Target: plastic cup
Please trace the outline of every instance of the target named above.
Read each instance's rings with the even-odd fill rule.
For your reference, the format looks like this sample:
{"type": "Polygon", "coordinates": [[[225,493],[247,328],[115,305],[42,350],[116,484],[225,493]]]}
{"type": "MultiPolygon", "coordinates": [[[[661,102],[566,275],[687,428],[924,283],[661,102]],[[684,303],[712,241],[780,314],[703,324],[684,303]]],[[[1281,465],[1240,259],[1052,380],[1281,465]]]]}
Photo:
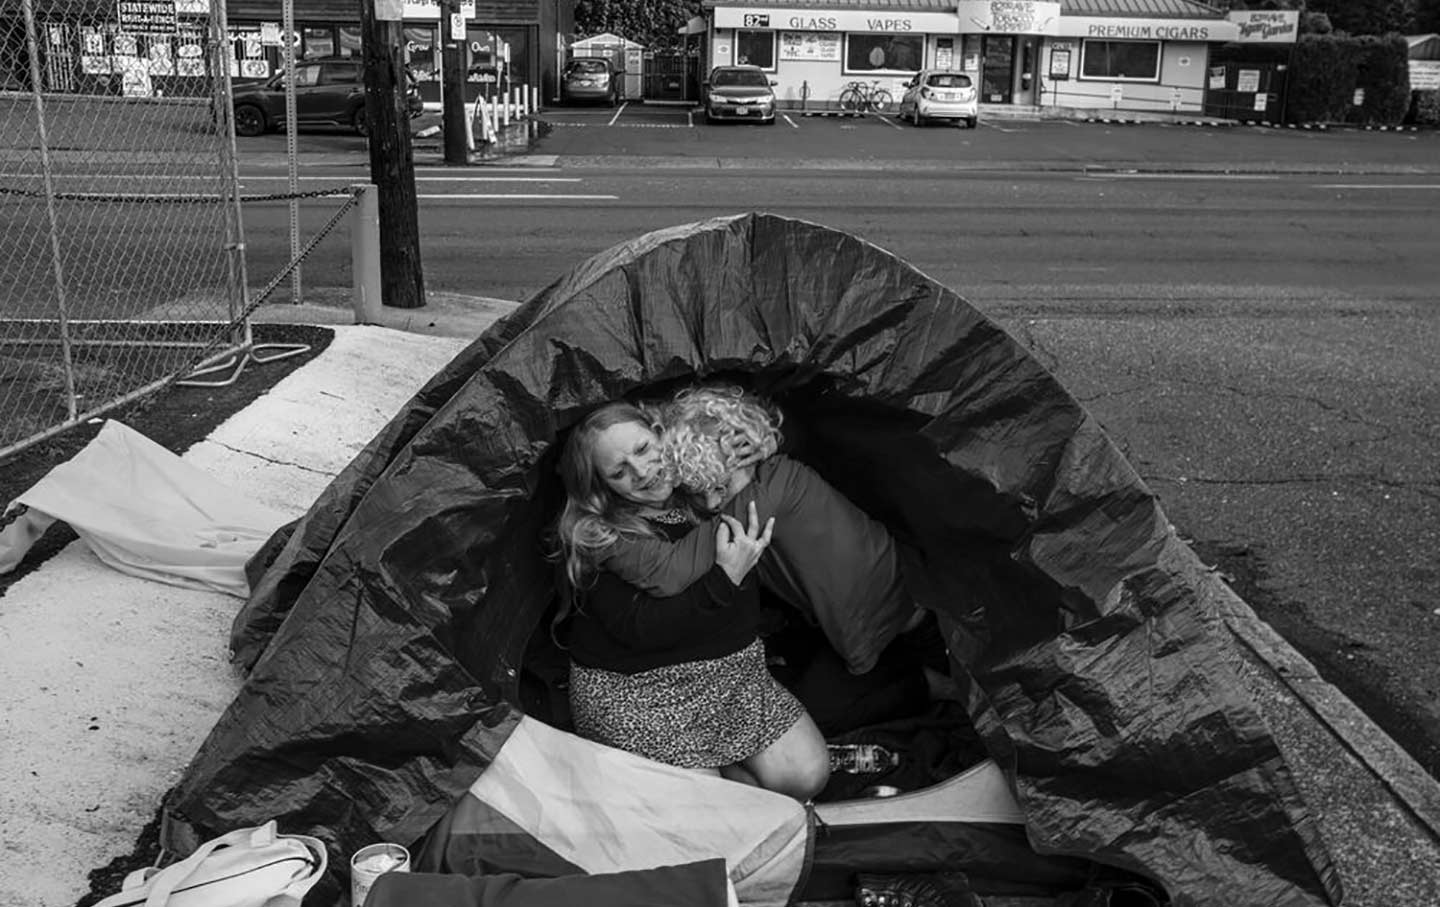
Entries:
{"type": "Polygon", "coordinates": [[[386,872],[408,872],[410,868],[410,854],[405,847],[394,843],[383,842],[364,846],[351,857],[351,907],[361,907],[376,878],[386,872]]]}

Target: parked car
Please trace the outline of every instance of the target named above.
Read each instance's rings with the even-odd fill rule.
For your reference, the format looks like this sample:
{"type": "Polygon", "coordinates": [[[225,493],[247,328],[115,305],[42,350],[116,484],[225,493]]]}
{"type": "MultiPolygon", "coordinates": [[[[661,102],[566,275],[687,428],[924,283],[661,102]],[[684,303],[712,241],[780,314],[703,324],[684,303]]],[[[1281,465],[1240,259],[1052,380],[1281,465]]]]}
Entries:
{"type": "Polygon", "coordinates": [[[930,120],[962,120],[972,129],[978,124],[978,94],[972,77],[966,73],[942,70],[922,70],[908,83],[897,110],[901,119],[908,118],[917,128],[930,120]]]}
{"type": "Polygon", "coordinates": [[[577,58],[569,61],[562,71],[560,79],[562,103],[571,104],[584,101],[605,103],[612,107],[619,103],[621,91],[620,76],[607,58],[577,58]]]}
{"type": "MultiPolygon", "coordinates": [[[[298,61],[295,65],[295,103],[297,127],[314,126],[335,126],[352,128],[361,135],[367,134],[363,65],[359,58],[338,57],[298,61]]],[[[271,130],[283,128],[286,120],[285,75],[283,71],[262,82],[236,85],[233,91],[235,133],[241,136],[257,136],[271,130]]],[[[413,79],[406,78],[406,109],[412,118],[423,112],[423,102],[413,79]]]]}
{"type": "Polygon", "coordinates": [[[727,120],[750,121],[773,124],[776,118],[776,100],[773,87],[777,82],[768,78],[764,70],[754,65],[716,66],[702,84],[702,94],[707,123],[727,120]]]}

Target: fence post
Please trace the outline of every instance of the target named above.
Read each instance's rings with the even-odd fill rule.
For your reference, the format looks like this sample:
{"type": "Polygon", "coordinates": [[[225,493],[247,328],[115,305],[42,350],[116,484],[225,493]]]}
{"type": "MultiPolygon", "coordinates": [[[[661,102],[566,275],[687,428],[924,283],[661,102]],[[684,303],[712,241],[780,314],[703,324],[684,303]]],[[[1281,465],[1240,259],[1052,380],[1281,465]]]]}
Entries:
{"type": "Polygon", "coordinates": [[[381,322],[382,291],[379,204],[377,188],[371,183],[355,183],[349,187],[356,197],[351,229],[352,273],[352,302],[356,324],[376,324],[381,322]]]}
{"type": "Polygon", "coordinates": [[[29,73],[37,122],[37,133],[40,151],[52,271],[56,296],[59,337],[61,343],[63,372],[68,420],[73,421],[78,414],[67,286],[59,236],[60,227],[55,202],[56,196],[46,121],[37,24],[32,0],[21,0],[26,32],[26,48],[29,61],[29,73]]]}

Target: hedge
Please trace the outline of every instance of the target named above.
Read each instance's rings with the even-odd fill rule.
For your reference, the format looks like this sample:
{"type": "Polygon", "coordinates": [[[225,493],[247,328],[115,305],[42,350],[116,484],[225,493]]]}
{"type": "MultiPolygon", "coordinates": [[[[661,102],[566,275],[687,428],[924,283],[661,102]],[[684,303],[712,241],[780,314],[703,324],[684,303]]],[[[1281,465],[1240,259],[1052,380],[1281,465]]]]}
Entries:
{"type": "Polygon", "coordinates": [[[1296,45],[1288,91],[1287,120],[1298,123],[1349,123],[1369,125],[1399,125],[1409,108],[1408,49],[1404,38],[1398,35],[1353,37],[1329,35],[1302,35],[1296,45]]]}
{"type": "Polygon", "coordinates": [[[1414,124],[1424,126],[1440,126],[1440,90],[1427,90],[1414,92],[1414,124]]]}

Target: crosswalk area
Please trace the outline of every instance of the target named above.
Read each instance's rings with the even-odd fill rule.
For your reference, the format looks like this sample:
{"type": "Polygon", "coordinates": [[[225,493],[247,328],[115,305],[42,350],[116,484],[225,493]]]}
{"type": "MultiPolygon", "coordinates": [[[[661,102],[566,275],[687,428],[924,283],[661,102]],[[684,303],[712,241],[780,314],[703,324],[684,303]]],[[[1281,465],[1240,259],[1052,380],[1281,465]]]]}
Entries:
{"type": "MultiPolygon", "coordinates": [[[[535,167],[467,169],[417,167],[415,171],[416,197],[421,202],[508,201],[540,202],[618,201],[620,196],[610,193],[584,192],[584,178],[537,171],[535,167]]],[[[240,174],[241,194],[272,193],[283,191],[288,182],[288,174],[252,172],[240,174]]],[[[353,174],[334,174],[309,172],[299,178],[300,191],[313,191],[333,186],[337,190],[358,181],[353,174]]]]}

